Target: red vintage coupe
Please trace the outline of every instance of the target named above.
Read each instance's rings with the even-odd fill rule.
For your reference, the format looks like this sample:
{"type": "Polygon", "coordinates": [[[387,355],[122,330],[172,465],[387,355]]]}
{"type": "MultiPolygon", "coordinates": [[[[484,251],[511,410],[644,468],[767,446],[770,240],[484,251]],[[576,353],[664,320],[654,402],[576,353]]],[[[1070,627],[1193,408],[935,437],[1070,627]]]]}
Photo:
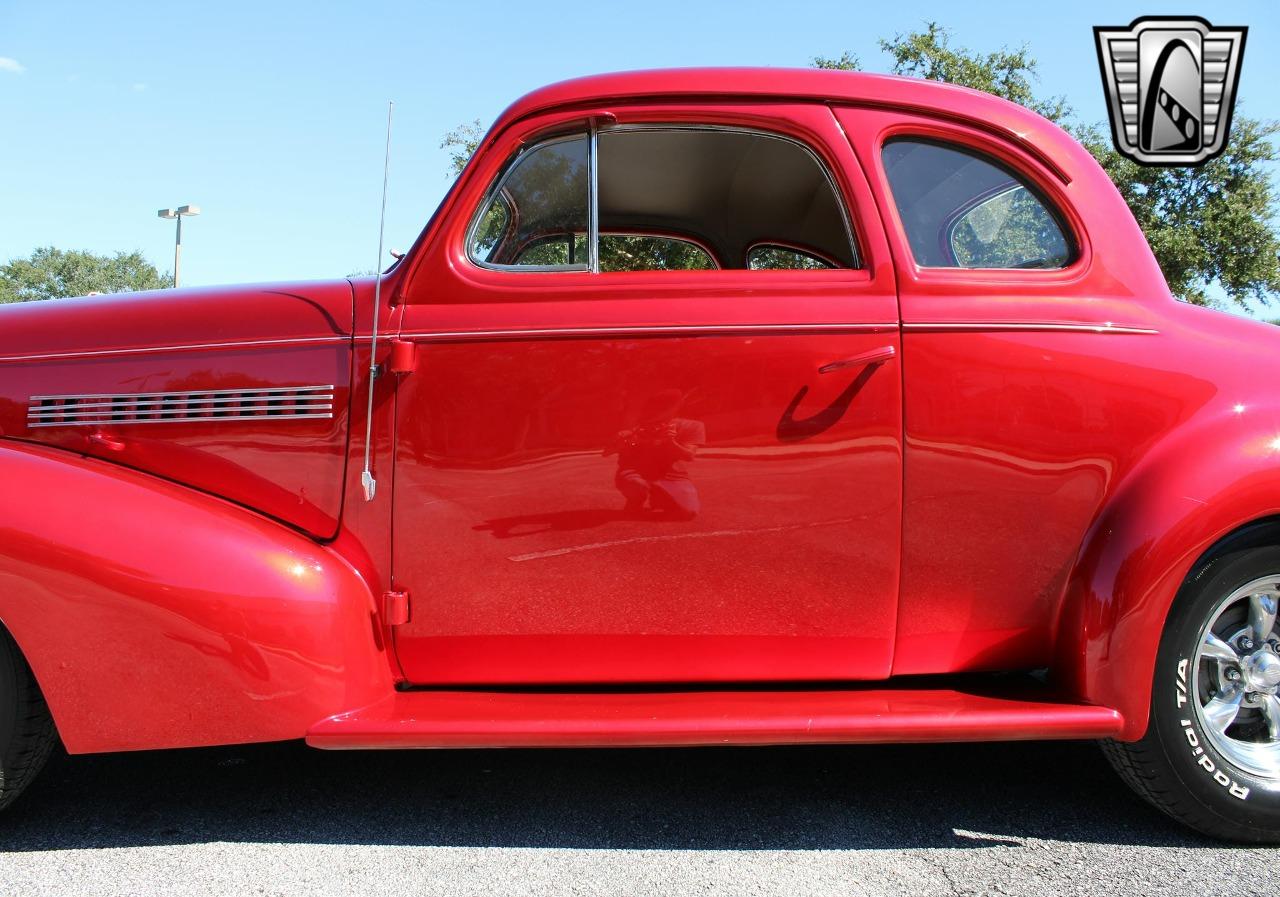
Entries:
{"type": "Polygon", "coordinates": [[[0,805],[19,794],[58,738],[74,753],[301,739],[318,748],[749,744],[1098,738],[1125,779],[1159,808],[1206,833],[1252,842],[1280,840],[1280,398],[1280,339],[1267,325],[1174,301],[1134,218],[1104,172],[1070,136],[1026,109],[974,91],[913,80],[835,72],[737,69],[644,72],[587,78],[535,91],[505,111],[412,249],[380,278],[116,295],[0,308],[0,661],[0,805]]]}

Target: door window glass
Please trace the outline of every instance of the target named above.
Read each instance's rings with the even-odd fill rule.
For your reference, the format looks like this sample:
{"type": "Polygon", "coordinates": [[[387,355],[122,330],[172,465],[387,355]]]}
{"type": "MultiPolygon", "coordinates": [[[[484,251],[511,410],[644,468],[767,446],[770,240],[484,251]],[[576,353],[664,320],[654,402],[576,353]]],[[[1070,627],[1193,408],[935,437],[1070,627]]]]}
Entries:
{"type": "Polygon", "coordinates": [[[588,158],[589,142],[586,134],[543,142],[519,155],[491,193],[471,230],[469,253],[474,260],[488,265],[533,267],[586,268],[586,256],[575,262],[567,261],[568,251],[559,254],[550,238],[559,235],[587,232],[588,226],[589,178],[588,158]],[[544,246],[543,251],[529,251],[544,246]]]}
{"type": "Polygon", "coordinates": [[[829,174],[812,150],[793,140],[754,131],[712,127],[624,126],[539,144],[516,157],[483,204],[471,229],[468,252],[477,263],[535,270],[569,270],[589,268],[594,237],[598,272],[707,270],[717,268],[807,270],[859,266],[845,212],[829,174]],[[596,174],[590,177],[593,150],[596,174]],[[591,228],[592,211],[599,223],[591,228]]]}

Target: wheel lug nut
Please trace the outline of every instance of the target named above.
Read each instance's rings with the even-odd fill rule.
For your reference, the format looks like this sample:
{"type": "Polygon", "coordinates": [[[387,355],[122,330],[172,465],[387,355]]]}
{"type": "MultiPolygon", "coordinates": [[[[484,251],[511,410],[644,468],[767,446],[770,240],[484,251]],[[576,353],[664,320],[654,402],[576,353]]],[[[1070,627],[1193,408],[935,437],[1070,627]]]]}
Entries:
{"type": "Polygon", "coordinates": [[[1239,641],[1240,648],[1245,651],[1251,651],[1254,647],[1251,638],[1247,637],[1241,637],[1239,641]]]}
{"type": "Polygon", "coordinates": [[[1228,680],[1233,681],[1239,681],[1241,677],[1240,670],[1232,669],[1227,672],[1226,676],[1228,680]]]}

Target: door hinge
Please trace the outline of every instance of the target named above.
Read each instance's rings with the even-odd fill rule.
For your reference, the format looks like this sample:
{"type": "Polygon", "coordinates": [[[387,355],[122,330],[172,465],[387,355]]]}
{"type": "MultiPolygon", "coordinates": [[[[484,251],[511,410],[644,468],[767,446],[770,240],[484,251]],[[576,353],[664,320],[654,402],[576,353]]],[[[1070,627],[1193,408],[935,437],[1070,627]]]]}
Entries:
{"type": "Polygon", "coordinates": [[[409,593],[405,591],[388,591],[383,594],[383,615],[385,624],[390,626],[401,625],[409,622],[409,593]]]}
{"type": "Polygon", "coordinates": [[[390,344],[390,354],[388,369],[393,375],[406,375],[411,373],[416,369],[417,344],[407,340],[393,339],[390,344]]]}

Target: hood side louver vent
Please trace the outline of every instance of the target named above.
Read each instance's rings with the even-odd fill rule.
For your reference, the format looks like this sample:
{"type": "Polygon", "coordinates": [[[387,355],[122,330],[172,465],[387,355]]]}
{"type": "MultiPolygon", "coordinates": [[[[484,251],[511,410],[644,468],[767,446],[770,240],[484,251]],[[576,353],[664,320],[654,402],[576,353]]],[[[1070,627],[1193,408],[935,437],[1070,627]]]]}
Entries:
{"type": "Polygon", "coordinates": [[[299,419],[327,419],[333,416],[333,385],[184,391],[124,394],[43,395],[29,397],[28,426],[32,428],[112,424],[121,425],[173,422],[233,421],[266,418],[299,419]]]}

